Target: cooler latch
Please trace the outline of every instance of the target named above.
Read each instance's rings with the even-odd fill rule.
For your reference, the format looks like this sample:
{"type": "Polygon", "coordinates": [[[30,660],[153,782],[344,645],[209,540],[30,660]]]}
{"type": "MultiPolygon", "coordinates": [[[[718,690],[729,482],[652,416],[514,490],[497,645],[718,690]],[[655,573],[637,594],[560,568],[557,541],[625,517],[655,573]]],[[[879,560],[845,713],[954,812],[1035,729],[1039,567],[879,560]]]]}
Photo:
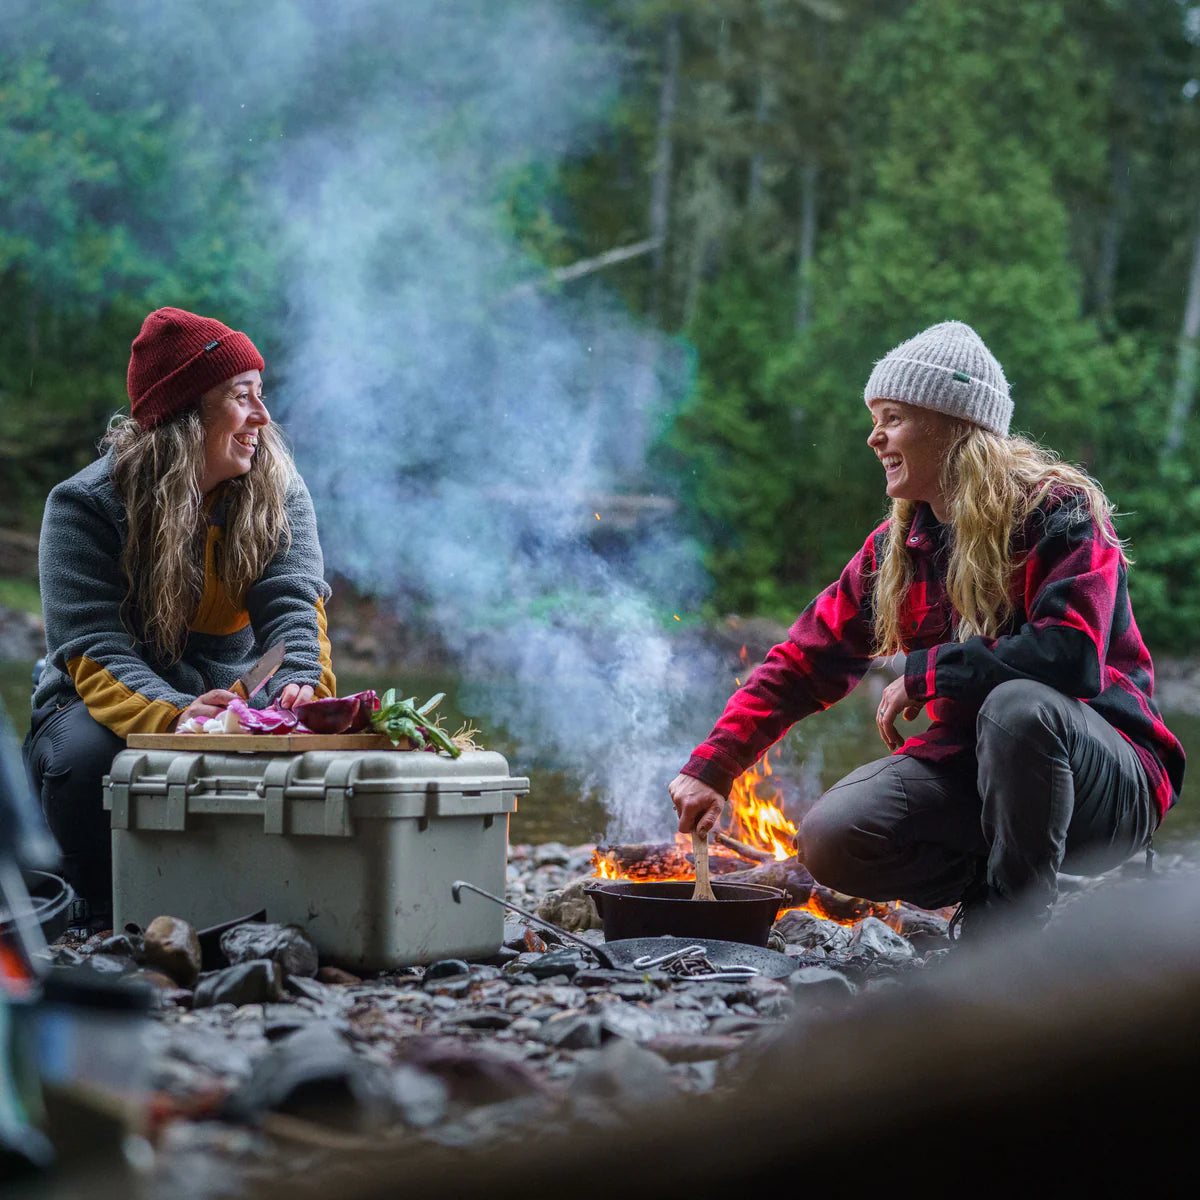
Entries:
{"type": "Polygon", "coordinates": [[[181,832],[186,829],[187,804],[188,795],[195,783],[202,756],[194,754],[186,754],[175,757],[168,766],[166,777],[167,790],[163,830],[181,832]]]}
{"type": "Polygon", "coordinates": [[[353,833],[348,802],[354,795],[355,786],[364,757],[359,755],[336,758],[327,768],[324,779],[325,794],[324,815],[324,835],[329,836],[351,837],[353,833]]]}

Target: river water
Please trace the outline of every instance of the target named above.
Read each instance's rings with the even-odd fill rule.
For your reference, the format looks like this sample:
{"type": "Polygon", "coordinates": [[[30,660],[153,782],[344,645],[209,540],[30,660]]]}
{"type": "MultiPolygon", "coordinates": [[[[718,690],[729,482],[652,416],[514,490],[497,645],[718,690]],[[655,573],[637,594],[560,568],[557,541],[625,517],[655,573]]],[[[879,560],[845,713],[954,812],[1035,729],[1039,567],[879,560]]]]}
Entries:
{"type": "MultiPolygon", "coordinates": [[[[460,683],[447,675],[425,678],[405,674],[404,691],[423,700],[441,690],[447,697],[438,710],[451,732],[470,716],[481,729],[478,739],[484,747],[506,754],[512,774],[530,778],[530,790],[511,821],[510,838],[513,843],[560,841],[571,845],[605,839],[610,818],[600,797],[584,794],[578,778],[546,761],[511,732],[463,712],[459,703],[460,683]]],[[[850,696],[826,712],[814,715],[795,727],[771,754],[777,755],[776,778],[781,784],[786,810],[794,817],[823,790],[855,767],[885,753],[872,719],[883,680],[870,675],[850,696]]],[[[1200,836],[1200,784],[1191,795],[1186,787],[1183,800],[1168,816],[1155,839],[1155,847],[1164,851],[1200,836]]],[[[29,669],[21,663],[0,662],[0,697],[20,738],[28,725],[29,669]]],[[[1168,712],[1163,715],[1194,763],[1200,764],[1200,717],[1168,712]]],[[[344,694],[370,687],[381,690],[389,685],[389,672],[381,671],[368,676],[339,671],[339,690],[344,694]]],[[[670,771],[643,801],[649,807],[661,802],[663,839],[670,837],[672,814],[666,788],[670,771]]],[[[702,715],[696,727],[695,740],[702,738],[718,713],[720,700],[714,700],[711,714],[702,715]]]]}

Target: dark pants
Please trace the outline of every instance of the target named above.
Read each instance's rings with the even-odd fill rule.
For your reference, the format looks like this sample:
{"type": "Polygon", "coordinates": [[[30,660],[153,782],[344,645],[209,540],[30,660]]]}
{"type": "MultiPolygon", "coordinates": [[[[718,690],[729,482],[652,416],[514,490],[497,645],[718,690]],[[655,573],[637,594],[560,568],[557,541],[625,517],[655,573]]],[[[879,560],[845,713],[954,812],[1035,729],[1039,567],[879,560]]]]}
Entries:
{"type": "Polygon", "coordinates": [[[891,755],[857,769],[826,792],[803,820],[797,839],[799,856],[820,884],[871,900],[903,899],[928,909],[954,904],[985,874],[988,896],[1043,916],[1056,897],[1058,870],[1094,875],[1119,864],[1147,846],[1160,817],[1144,769],[1127,741],[1086,705],[1037,682],[1015,681],[1000,685],[988,697],[978,715],[976,759],[934,764],[904,755],[891,755]]]}
{"type": "Polygon", "coordinates": [[[34,711],[25,751],[46,820],[62,851],[61,874],[97,912],[112,912],[112,881],[110,819],[103,807],[102,778],[110,769],[116,754],[125,747],[124,741],[93,719],[81,699],[57,709],[51,705],[34,711]]]}

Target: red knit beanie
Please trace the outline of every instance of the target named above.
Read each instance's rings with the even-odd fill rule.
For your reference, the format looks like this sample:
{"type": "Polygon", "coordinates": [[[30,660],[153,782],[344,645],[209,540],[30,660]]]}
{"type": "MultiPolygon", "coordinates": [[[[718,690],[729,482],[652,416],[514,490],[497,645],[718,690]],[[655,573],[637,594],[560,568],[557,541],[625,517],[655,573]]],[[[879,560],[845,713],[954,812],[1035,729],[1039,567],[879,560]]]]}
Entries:
{"type": "Polygon", "coordinates": [[[144,430],[153,428],[198,404],[203,393],[244,371],[264,368],[264,360],[248,337],[216,320],[173,307],[165,307],[149,313],[132,345],[126,384],[134,418],[144,430]]]}

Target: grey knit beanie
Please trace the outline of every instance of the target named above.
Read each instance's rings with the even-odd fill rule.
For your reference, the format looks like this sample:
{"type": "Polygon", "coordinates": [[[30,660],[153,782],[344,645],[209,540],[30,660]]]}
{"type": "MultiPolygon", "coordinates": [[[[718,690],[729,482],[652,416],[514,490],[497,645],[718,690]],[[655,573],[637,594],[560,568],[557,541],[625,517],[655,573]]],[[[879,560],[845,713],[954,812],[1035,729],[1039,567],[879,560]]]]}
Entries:
{"type": "Polygon", "coordinates": [[[1003,437],[1007,436],[1013,408],[1008,384],[999,363],[970,325],[957,321],[945,321],[932,326],[894,348],[874,366],[863,396],[867,403],[877,399],[889,399],[939,411],[974,422],[1003,437]]]}

